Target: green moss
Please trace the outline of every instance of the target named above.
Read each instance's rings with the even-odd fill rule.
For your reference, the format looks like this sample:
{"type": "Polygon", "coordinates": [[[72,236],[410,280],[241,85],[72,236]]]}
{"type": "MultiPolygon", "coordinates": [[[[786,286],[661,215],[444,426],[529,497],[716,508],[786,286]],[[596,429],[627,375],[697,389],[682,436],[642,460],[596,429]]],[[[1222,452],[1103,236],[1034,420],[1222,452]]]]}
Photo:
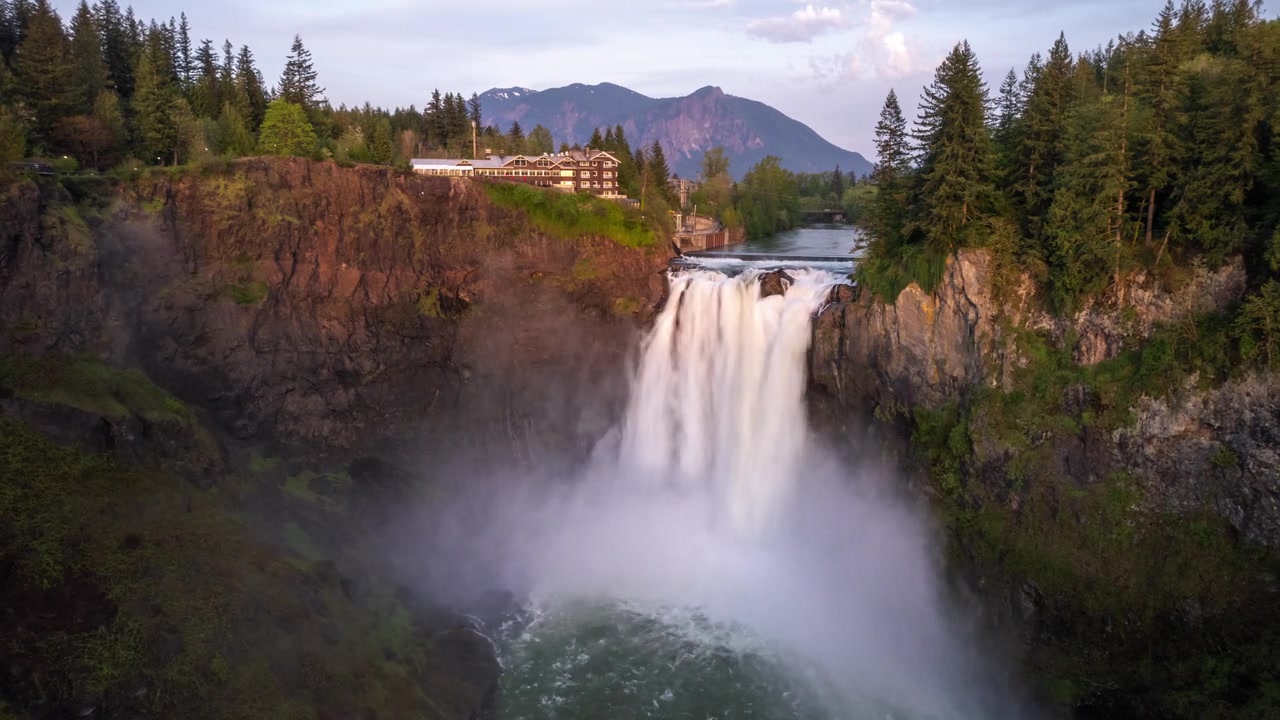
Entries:
{"type": "Polygon", "coordinates": [[[226,286],[227,295],[238,305],[255,305],[261,302],[266,298],[269,289],[266,282],[255,280],[242,283],[234,283],[226,286]]]}
{"type": "Polygon", "coordinates": [[[145,212],[151,214],[158,214],[164,211],[167,204],[166,200],[161,197],[157,197],[150,200],[144,201],[140,204],[140,208],[145,212]]]}
{"type": "Polygon", "coordinates": [[[1225,469],[1239,466],[1239,459],[1235,452],[1227,446],[1224,445],[1217,448],[1210,459],[1212,464],[1216,467],[1225,469]]]}
{"type": "Polygon", "coordinates": [[[569,239],[591,236],[605,237],[627,247],[639,248],[656,245],[661,235],[656,224],[648,221],[637,211],[627,208],[616,202],[583,194],[566,193],[555,190],[545,190],[519,183],[492,182],[483,185],[493,204],[524,211],[536,227],[550,234],[569,239]]]}
{"type": "Polygon", "coordinates": [[[590,281],[598,278],[600,274],[592,259],[584,255],[577,259],[571,270],[572,277],[576,280],[583,281],[590,281]]]}
{"type": "Polygon", "coordinates": [[[440,300],[440,294],[438,289],[434,288],[420,297],[417,304],[418,315],[439,320],[443,317],[440,300]]]}
{"type": "Polygon", "coordinates": [[[0,355],[0,387],[10,388],[18,395],[29,399],[65,405],[111,418],[120,418],[137,415],[153,422],[189,423],[193,417],[191,410],[179,400],[154,384],[140,371],[109,366],[94,358],[86,356],[32,355],[0,355]]]}
{"type": "Polygon", "coordinates": [[[614,299],[613,304],[613,312],[618,315],[633,315],[639,313],[643,306],[643,300],[632,296],[621,296],[614,299]]]}

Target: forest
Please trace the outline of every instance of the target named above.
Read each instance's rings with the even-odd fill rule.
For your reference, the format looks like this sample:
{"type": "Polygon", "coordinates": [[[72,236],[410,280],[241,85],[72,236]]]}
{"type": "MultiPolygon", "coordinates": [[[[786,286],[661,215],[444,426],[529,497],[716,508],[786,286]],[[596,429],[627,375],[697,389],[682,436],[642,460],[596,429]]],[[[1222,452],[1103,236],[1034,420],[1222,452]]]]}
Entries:
{"type": "Polygon", "coordinates": [[[876,130],[877,163],[871,179],[875,192],[863,222],[871,243],[857,276],[864,287],[890,299],[911,281],[930,291],[939,280],[946,257],[961,247],[990,247],[1006,270],[1028,273],[1046,289],[1054,310],[1070,314],[1087,299],[1142,270],[1173,284],[1196,264],[1215,266],[1243,255],[1253,289],[1233,321],[1242,356],[1280,357],[1280,120],[1280,21],[1263,19],[1260,3],[1249,0],[1185,0],[1179,7],[1168,1],[1149,30],[1123,35],[1092,51],[1074,54],[1061,35],[1045,55],[1035,53],[1021,73],[1011,69],[992,98],[973,47],[959,42],[937,69],[910,130],[894,91],[886,97],[876,130]]]}

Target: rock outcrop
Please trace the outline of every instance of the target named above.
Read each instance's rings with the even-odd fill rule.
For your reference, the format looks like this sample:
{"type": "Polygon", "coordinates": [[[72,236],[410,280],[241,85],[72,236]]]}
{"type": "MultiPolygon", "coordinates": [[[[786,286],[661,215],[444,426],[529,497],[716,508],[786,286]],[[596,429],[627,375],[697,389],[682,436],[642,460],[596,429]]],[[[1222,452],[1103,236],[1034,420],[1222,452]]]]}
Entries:
{"type": "Polygon", "coordinates": [[[571,416],[588,413],[566,389],[579,382],[600,383],[602,366],[613,368],[664,289],[659,273],[666,256],[624,248],[599,237],[567,240],[532,231],[515,213],[491,205],[483,189],[464,180],[407,176],[374,167],[347,169],[300,159],[249,159],[205,175],[148,175],[117,192],[95,214],[28,182],[9,186],[0,230],[5,250],[0,260],[0,352],[89,352],[115,362],[136,362],[183,399],[207,408],[239,438],[264,437],[341,449],[407,440],[443,410],[454,415],[438,432],[467,425],[468,418],[494,416],[495,403],[516,416],[553,407],[571,416]]]}

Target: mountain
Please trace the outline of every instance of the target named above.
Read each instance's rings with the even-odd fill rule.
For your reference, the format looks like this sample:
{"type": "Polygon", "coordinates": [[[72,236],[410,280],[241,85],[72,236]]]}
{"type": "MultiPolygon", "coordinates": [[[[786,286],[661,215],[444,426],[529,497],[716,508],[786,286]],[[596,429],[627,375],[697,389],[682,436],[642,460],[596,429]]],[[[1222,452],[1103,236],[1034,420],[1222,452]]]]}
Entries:
{"type": "Polygon", "coordinates": [[[866,174],[872,166],[862,155],[835,146],[802,123],[761,102],[725,94],[719,87],[707,86],[681,98],[652,98],[613,83],[593,85],[576,84],[540,91],[517,87],[492,89],[480,95],[485,124],[497,124],[503,131],[518,120],[526,133],[539,123],[550,129],[557,143],[586,143],[594,129],[622,125],[632,148],[660,141],[672,171],[683,177],[696,177],[704,151],[718,145],[723,146],[731,162],[730,173],[739,178],[768,153],[780,157],[785,168],[805,172],[830,171],[838,164],[842,170],[866,174]]]}

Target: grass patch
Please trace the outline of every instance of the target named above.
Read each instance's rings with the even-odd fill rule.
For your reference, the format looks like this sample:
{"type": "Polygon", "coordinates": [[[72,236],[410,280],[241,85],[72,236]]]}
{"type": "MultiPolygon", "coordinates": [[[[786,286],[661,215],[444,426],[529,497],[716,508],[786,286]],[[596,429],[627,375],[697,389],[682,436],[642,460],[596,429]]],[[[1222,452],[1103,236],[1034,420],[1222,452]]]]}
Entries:
{"type": "Polygon", "coordinates": [[[657,245],[660,235],[656,226],[645,220],[637,210],[626,208],[616,202],[583,194],[541,189],[520,183],[493,182],[482,184],[492,202],[498,206],[522,210],[528,215],[535,227],[550,234],[567,239],[576,239],[585,235],[606,237],[626,247],[641,248],[657,245]]]}
{"type": "Polygon", "coordinates": [[[140,371],[110,366],[90,356],[30,355],[0,355],[0,385],[27,399],[65,405],[110,418],[121,418],[137,415],[151,422],[189,423],[194,418],[190,408],[152,382],[140,371]]]}
{"type": "Polygon", "coordinates": [[[238,305],[255,305],[261,302],[266,298],[269,289],[266,282],[258,280],[226,285],[226,294],[238,305]]]}

